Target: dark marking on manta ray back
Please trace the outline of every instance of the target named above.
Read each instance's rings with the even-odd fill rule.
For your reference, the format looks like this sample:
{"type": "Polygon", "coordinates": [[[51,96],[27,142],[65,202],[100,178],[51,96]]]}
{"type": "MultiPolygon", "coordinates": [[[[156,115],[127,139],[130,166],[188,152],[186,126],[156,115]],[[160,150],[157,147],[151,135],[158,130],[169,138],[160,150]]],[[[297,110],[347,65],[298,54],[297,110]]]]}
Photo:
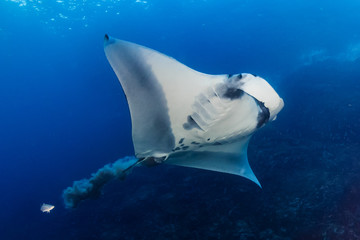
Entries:
{"type": "Polygon", "coordinates": [[[240,89],[234,88],[228,88],[224,94],[223,97],[228,98],[232,100],[241,98],[244,94],[244,91],[240,89]]]}
{"type": "Polygon", "coordinates": [[[198,145],[201,144],[195,141],[194,141],[190,143],[194,145],[198,145]]]}
{"type": "Polygon", "coordinates": [[[186,146],[182,147],[182,150],[185,150],[189,148],[189,146],[186,146]]]}
{"type": "Polygon", "coordinates": [[[182,144],[184,140],[184,138],[182,138],[179,140],[179,144],[182,144]]]}
{"type": "MultiPolygon", "coordinates": [[[[131,44],[120,41],[116,41],[112,47],[110,54],[109,61],[120,53],[122,54],[117,58],[117,64],[116,68],[121,74],[120,82],[127,97],[131,114],[133,131],[133,141],[142,144],[133,145],[136,147],[135,151],[141,153],[150,149],[162,152],[170,152],[175,146],[175,138],[171,126],[168,103],[163,89],[161,84],[152,70],[151,66],[145,61],[147,60],[139,56],[139,48],[131,44]]],[[[113,40],[109,36],[109,41],[113,40]]]]}

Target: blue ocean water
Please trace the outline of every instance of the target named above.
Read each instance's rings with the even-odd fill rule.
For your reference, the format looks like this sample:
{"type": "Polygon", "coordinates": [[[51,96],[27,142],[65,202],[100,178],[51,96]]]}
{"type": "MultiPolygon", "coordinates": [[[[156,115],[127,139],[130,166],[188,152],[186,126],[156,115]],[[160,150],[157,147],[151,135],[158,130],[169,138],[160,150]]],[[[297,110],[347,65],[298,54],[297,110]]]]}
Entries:
{"type": "Polygon", "coordinates": [[[1,194],[0,239],[288,239],[360,239],[360,162],[360,30],[360,2],[355,0],[334,1],[236,0],[221,1],[105,0],[70,1],[2,0],[0,4],[0,181],[1,194]],[[133,155],[130,119],[127,103],[119,83],[104,54],[103,39],[105,33],[158,50],[201,72],[213,74],[251,72],[267,79],[285,101],[285,106],[277,120],[255,133],[249,145],[249,157],[250,163],[263,188],[241,177],[201,170],[163,165],[152,168],[138,168],[124,181],[113,181],[103,189],[103,193],[98,199],[84,201],[77,209],[65,209],[61,192],[75,180],[87,178],[99,168],[124,156],[133,155]],[[43,202],[56,205],[50,214],[42,213],[39,208],[43,202]]]}

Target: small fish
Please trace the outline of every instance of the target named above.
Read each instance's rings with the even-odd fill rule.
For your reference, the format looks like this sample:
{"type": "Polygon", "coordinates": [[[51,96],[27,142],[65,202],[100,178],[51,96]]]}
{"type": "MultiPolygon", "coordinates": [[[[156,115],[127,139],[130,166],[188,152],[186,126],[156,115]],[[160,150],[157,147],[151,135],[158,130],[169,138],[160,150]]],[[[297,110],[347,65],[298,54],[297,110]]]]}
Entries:
{"type": "Polygon", "coordinates": [[[40,209],[43,213],[44,212],[51,213],[49,212],[55,208],[55,206],[53,205],[43,203],[40,209]]]}

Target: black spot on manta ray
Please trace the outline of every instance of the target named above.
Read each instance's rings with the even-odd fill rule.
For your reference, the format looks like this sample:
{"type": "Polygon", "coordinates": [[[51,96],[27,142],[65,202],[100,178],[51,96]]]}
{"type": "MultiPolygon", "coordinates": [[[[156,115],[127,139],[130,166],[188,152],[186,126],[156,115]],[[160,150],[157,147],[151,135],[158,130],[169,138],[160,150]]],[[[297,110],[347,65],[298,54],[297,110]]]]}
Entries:
{"type": "Polygon", "coordinates": [[[197,129],[202,130],[201,128],[197,123],[192,117],[192,116],[189,115],[187,118],[187,122],[183,124],[183,128],[186,130],[190,130],[194,128],[199,128],[197,129]]]}
{"type": "Polygon", "coordinates": [[[257,103],[259,106],[261,110],[258,114],[257,118],[258,124],[257,123],[257,128],[259,128],[264,125],[264,124],[268,122],[270,115],[269,109],[266,107],[265,106],[263,102],[257,101],[257,103]]]}
{"type": "Polygon", "coordinates": [[[182,138],[179,140],[179,144],[182,144],[184,140],[184,138],[182,138]]]}
{"type": "Polygon", "coordinates": [[[186,146],[182,147],[182,150],[185,150],[189,148],[189,146],[186,146]]]}
{"type": "Polygon", "coordinates": [[[244,94],[244,91],[240,89],[234,88],[228,88],[224,94],[223,97],[228,98],[232,100],[241,98],[244,94]]]}
{"type": "Polygon", "coordinates": [[[194,141],[192,142],[190,143],[194,145],[199,145],[200,143],[194,141]]]}

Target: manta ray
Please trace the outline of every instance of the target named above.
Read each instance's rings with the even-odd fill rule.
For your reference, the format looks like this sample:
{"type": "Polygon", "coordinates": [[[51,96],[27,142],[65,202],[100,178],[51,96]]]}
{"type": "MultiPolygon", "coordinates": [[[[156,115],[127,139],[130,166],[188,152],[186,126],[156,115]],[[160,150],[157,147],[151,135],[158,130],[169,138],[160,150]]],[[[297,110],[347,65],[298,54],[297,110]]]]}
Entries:
{"type": "Polygon", "coordinates": [[[114,179],[123,179],[136,166],[142,165],[151,166],[163,163],[233,174],[247,178],[261,187],[248,162],[247,151],[249,141],[254,132],[275,119],[284,105],[283,101],[267,81],[260,77],[248,73],[212,75],[199,72],[190,68],[170,57],[149,48],[133,43],[113,38],[105,34],[104,43],[104,49],[106,56],[118,79],[126,96],[130,112],[132,127],[132,138],[135,152],[135,156],[124,157],[101,168],[88,179],[76,180],[71,187],[66,188],[63,192],[64,203],[67,208],[76,208],[82,200],[100,197],[102,187],[108,182],[114,179]]]}
{"type": "Polygon", "coordinates": [[[275,119],[283,107],[284,102],[266,80],[258,76],[247,73],[231,75],[227,74],[213,75],[202,73],[192,69],[166,55],[146,47],[133,43],[113,38],[105,34],[104,43],[104,49],[106,56],[118,79],[126,96],[130,111],[132,127],[132,137],[136,160],[135,164],[152,165],[163,163],[209,170],[237,175],[247,178],[261,187],[248,162],[247,151],[249,141],[254,132],[275,119]]]}

